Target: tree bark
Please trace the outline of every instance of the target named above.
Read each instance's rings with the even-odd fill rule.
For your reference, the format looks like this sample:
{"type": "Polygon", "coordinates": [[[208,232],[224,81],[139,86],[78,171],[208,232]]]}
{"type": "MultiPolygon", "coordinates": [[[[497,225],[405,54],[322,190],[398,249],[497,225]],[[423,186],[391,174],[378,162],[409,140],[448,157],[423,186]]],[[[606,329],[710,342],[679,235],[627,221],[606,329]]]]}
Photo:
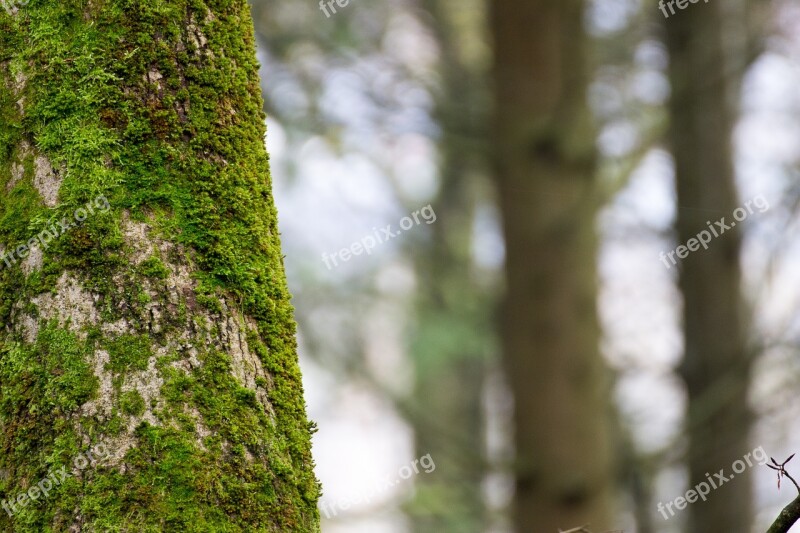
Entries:
{"type": "MultiPolygon", "coordinates": [[[[683,310],[685,353],[679,373],[686,384],[689,402],[687,419],[689,484],[704,481],[707,473],[726,468],[749,451],[749,430],[752,416],[746,400],[750,378],[750,363],[745,344],[745,327],[740,290],[740,227],[734,227],[712,241],[707,248],[690,253],[680,266],[680,284],[684,301],[683,310]]],[[[729,224],[738,205],[735,183],[732,152],[733,108],[730,96],[740,74],[732,76],[726,66],[730,61],[724,44],[720,4],[707,4],[685,16],[670,17],[665,23],[670,59],[669,73],[672,85],[670,137],[675,164],[678,209],[677,228],[678,244],[684,244],[723,216],[729,224]]],[[[726,483],[702,504],[689,506],[689,532],[747,533],[752,519],[751,486],[748,478],[726,483]]]]}
{"type": "Polygon", "coordinates": [[[598,349],[595,217],[597,213],[595,136],[587,103],[586,43],[583,22],[584,3],[580,0],[493,0],[491,25],[495,41],[496,132],[495,137],[498,183],[506,244],[507,293],[504,306],[503,327],[504,355],[515,404],[517,462],[515,512],[516,530],[549,532],[587,524],[594,530],[612,529],[613,472],[610,439],[610,414],[606,370],[598,349]]]}
{"type": "Polygon", "coordinates": [[[17,5],[12,16],[0,11],[0,241],[3,245],[0,277],[0,500],[10,509],[0,512],[0,531],[318,531],[318,488],[310,452],[311,425],[307,421],[296,351],[295,324],[286,283],[264,140],[265,129],[251,17],[245,0],[151,2],[68,0],[17,5]],[[33,489],[47,479],[54,485],[46,495],[33,489]]]}
{"type": "Polygon", "coordinates": [[[767,533],[788,533],[793,525],[800,519],[800,496],[798,496],[784,508],[767,531],[767,533]]]}

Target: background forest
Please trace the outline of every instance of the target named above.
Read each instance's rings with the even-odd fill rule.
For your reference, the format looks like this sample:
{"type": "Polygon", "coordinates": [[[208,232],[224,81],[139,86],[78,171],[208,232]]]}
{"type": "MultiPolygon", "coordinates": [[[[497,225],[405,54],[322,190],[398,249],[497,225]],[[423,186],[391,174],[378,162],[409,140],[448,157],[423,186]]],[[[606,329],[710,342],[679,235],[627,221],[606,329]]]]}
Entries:
{"type": "Polygon", "coordinates": [[[757,463],[701,501],[669,514],[659,508],[750,452],[760,461],[762,452],[782,461],[800,448],[797,428],[800,324],[800,180],[800,6],[797,2],[750,0],[662,3],[627,0],[356,0],[318,5],[314,1],[252,0],[268,117],[267,136],[287,269],[300,325],[300,350],[310,417],[320,426],[314,439],[324,532],[553,532],[590,524],[593,532],[763,532],[796,493],[788,481],[776,489],[775,472],[757,463]],[[717,237],[720,219],[730,228],[717,237]]]}

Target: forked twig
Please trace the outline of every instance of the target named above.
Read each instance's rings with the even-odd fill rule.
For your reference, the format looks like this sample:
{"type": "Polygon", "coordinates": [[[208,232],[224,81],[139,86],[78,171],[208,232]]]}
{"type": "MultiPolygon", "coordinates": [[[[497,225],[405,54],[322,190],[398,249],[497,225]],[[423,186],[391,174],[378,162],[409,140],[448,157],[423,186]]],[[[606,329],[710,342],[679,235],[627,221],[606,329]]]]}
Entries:
{"type": "Polygon", "coordinates": [[[782,463],[778,463],[774,458],[770,457],[770,458],[774,465],[767,464],[767,466],[772,469],[777,471],[778,481],[778,488],[780,491],[780,483],[783,476],[787,477],[793,482],[799,493],[800,493],[800,487],[797,483],[788,473],[785,469],[785,465],[796,455],[794,453],[782,463]]]}

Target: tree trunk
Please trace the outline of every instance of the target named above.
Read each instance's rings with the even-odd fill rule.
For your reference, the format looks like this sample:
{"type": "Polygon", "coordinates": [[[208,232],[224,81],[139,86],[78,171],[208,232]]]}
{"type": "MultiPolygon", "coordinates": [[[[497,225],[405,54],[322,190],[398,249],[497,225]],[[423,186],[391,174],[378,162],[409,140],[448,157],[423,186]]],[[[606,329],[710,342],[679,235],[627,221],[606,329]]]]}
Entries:
{"type": "Polygon", "coordinates": [[[245,0],[151,2],[66,0],[18,5],[0,16],[0,242],[4,243],[0,275],[0,453],[0,531],[318,531],[317,486],[310,451],[311,427],[306,417],[296,353],[295,325],[284,273],[264,140],[264,120],[250,11],[245,0]]]}
{"type": "Polygon", "coordinates": [[[492,27],[495,41],[496,133],[498,180],[506,241],[507,292],[503,321],[503,342],[508,375],[515,399],[517,465],[515,522],[518,531],[552,532],[588,524],[597,532],[612,528],[613,473],[606,372],[598,347],[599,336],[596,309],[596,243],[595,138],[586,101],[586,49],[582,0],[493,0],[492,27]]]}
{"type": "MultiPolygon", "coordinates": [[[[725,468],[728,473],[733,462],[747,454],[751,413],[746,401],[750,378],[750,364],[745,345],[745,329],[740,296],[739,227],[732,227],[704,248],[690,253],[680,265],[680,286],[684,297],[683,314],[686,352],[679,372],[687,387],[689,407],[687,416],[689,485],[706,480],[706,474],[725,468]]],[[[724,51],[721,5],[709,3],[690,13],[669,18],[665,23],[670,59],[669,71],[672,85],[670,137],[676,172],[678,213],[677,226],[678,244],[685,244],[724,216],[729,225],[738,206],[732,158],[732,133],[734,121],[730,95],[739,75],[726,68],[730,58],[724,51]]],[[[743,477],[724,485],[704,502],[689,506],[689,533],[745,533],[751,531],[751,482],[743,477]]]]}
{"type": "Polygon", "coordinates": [[[493,336],[491,318],[495,313],[493,288],[479,282],[471,250],[476,211],[480,201],[486,201],[483,191],[489,184],[486,145],[487,90],[485,73],[463,50],[464,39],[476,39],[473,27],[456,21],[473,6],[462,3],[455,5],[439,0],[426,0],[422,5],[430,12],[429,30],[436,39],[440,53],[434,114],[441,131],[438,147],[440,156],[439,193],[434,202],[438,219],[430,228],[431,238],[425,242],[413,243],[418,281],[417,311],[418,321],[414,343],[416,375],[414,398],[416,410],[409,418],[414,425],[418,455],[431,454],[437,461],[436,475],[420,477],[416,498],[410,514],[415,532],[457,533],[486,531],[489,527],[489,515],[483,493],[483,482],[488,473],[485,448],[486,428],[483,404],[486,379],[493,362],[489,356],[493,336]]]}

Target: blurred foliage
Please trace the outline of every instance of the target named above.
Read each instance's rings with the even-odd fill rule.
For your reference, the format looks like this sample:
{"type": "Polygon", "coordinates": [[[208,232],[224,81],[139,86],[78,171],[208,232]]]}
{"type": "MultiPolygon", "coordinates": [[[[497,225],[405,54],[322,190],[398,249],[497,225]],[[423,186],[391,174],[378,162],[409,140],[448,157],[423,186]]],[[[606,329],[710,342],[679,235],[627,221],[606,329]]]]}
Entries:
{"type": "MultiPolygon", "coordinates": [[[[368,387],[391,404],[413,430],[419,452],[432,454],[442,466],[435,477],[416,478],[417,493],[405,508],[414,531],[477,531],[505,525],[503,498],[486,497],[487,479],[495,490],[512,465],[502,422],[503,397],[497,399],[498,362],[496,300],[502,288],[499,272],[503,253],[488,244],[498,241],[499,227],[491,179],[489,121],[492,111],[488,74],[492,58],[485,0],[389,0],[385,2],[352,1],[328,19],[314,1],[252,0],[267,113],[284,130],[288,159],[279,174],[297,187],[305,146],[321,144],[336,157],[366,159],[390,186],[394,211],[407,213],[431,202],[438,215],[437,223],[398,239],[395,253],[367,263],[355,276],[329,276],[319,265],[296,265],[299,283],[293,288],[305,354],[340,381],[368,387]],[[404,363],[411,368],[410,385],[401,374],[388,377],[376,369],[373,323],[382,314],[392,315],[400,326],[404,363]],[[408,175],[404,140],[413,135],[434,147],[435,189],[423,199],[410,184],[418,177],[408,175]],[[399,288],[387,288],[385,277],[399,273],[411,280],[399,288]],[[500,432],[500,444],[485,445],[500,432]]],[[[585,26],[592,38],[593,76],[588,97],[597,122],[601,193],[598,200],[607,206],[598,220],[604,248],[648,241],[666,245],[673,238],[670,226],[636,212],[630,193],[631,178],[646,165],[661,164],[665,153],[666,103],[670,93],[661,15],[655,5],[629,0],[589,0],[585,26]]],[[[652,531],[650,505],[656,477],[681,464],[680,430],[658,446],[640,450],[644,424],[641,406],[620,401],[621,478],[641,531],[652,531]]],[[[604,311],[604,352],[615,373],[615,390],[645,375],[652,337],[644,327],[632,333],[625,328],[635,311],[629,304],[604,311]]],[[[753,28],[727,28],[755,58],[764,45],[753,28]]],[[[765,0],[738,0],[725,9],[753,11],[751,21],[764,19],[765,0]]],[[[787,230],[767,245],[769,257],[788,256],[787,230]]],[[[601,267],[602,299],[615,290],[607,270],[601,267]]],[[[797,198],[791,164],[783,171],[797,198]]],[[[784,218],[789,229],[796,208],[791,207],[784,218]]],[[[787,47],[785,36],[775,36],[776,48],[787,47]]]]}

